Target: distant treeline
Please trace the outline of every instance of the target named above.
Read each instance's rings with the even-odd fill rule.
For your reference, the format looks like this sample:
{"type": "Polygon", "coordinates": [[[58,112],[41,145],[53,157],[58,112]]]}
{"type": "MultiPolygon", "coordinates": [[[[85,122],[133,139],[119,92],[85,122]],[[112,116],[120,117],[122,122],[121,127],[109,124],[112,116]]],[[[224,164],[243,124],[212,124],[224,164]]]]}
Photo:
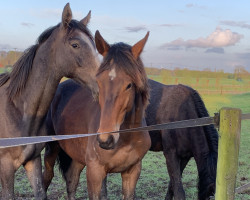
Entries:
{"type": "Polygon", "coordinates": [[[20,57],[23,53],[24,52],[16,51],[7,51],[9,52],[4,51],[0,51],[0,67],[8,67],[13,66],[13,65],[20,57]]]}
{"type": "MultiPolygon", "coordinates": [[[[175,77],[181,77],[190,78],[188,77],[197,78],[219,78],[234,79],[240,81],[246,79],[250,79],[250,73],[246,70],[244,66],[236,66],[234,72],[232,73],[225,73],[223,70],[213,71],[209,69],[208,68],[202,71],[194,70],[190,70],[186,68],[182,69],[178,68],[173,69],[175,70],[163,69],[146,67],[146,71],[148,75],[155,76],[161,76],[162,78],[175,77]]],[[[23,53],[24,52],[18,51],[0,51],[0,68],[5,68],[13,66],[16,61],[20,58],[23,53]]]]}
{"type": "Polygon", "coordinates": [[[194,70],[190,70],[186,68],[184,69],[177,68],[173,70],[166,69],[150,68],[146,67],[146,73],[149,75],[165,77],[183,77],[202,78],[218,78],[235,79],[239,81],[245,79],[250,79],[250,73],[242,66],[236,66],[234,72],[232,73],[226,73],[222,70],[214,71],[207,69],[206,69],[202,71],[194,70]]]}

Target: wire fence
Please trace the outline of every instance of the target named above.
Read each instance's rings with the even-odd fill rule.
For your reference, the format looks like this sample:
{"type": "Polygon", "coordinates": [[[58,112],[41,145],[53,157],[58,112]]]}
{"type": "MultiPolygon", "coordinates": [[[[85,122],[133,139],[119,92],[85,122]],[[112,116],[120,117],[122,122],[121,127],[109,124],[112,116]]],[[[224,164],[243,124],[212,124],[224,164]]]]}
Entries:
{"type": "Polygon", "coordinates": [[[220,129],[220,135],[218,153],[217,175],[216,182],[216,189],[215,200],[221,200],[234,199],[235,192],[240,193],[244,192],[250,189],[250,183],[244,185],[240,187],[235,189],[236,176],[238,167],[239,143],[240,138],[240,134],[241,120],[250,120],[250,113],[242,114],[240,109],[221,108],[220,113],[215,113],[214,117],[206,117],[194,119],[173,122],[169,123],[159,124],[148,126],[103,133],[92,133],[69,135],[38,136],[30,137],[4,138],[0,138],[0,148],[8,148],[17,146],[34,144],[55,141],[63,140],[86,137],[102,134],[115,133],[123,133],[143,131],[163,130],[168,129],[172,129],[185,128],[205,126],[210,125],[214,125],[220,129]],[[234,145],[228,145],[231,141],[234,145]]]}

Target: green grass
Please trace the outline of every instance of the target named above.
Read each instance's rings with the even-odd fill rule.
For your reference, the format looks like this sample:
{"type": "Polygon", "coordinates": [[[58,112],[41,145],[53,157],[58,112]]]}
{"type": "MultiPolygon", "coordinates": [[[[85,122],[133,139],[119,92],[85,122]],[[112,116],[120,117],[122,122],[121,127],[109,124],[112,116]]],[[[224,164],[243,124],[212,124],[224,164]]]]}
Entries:
{"type": "Polygon", "coordinates": [[[171,85],[174,84],[181,84],[188,85],[193,88],[197,90],[202,94],[238,94],[243,93],[250,92],[250,79],[243,79],[242,81],[238,81],[234,79],[230,79],[221,77],[216,78],[202,77],[198,78],[187,76],[180,77],[176,76],[169,76],[165,77],[161,75],[148,75],[149,77],[150,78],[156,81],[161,82],[165,84],[171,85]]]}
{"type": "MultiPolygon", "coordinates": [[[[143,166],[140,178],[139,179],[136,190],[137,199],[154,200],[164,199],[166,193],[169,180],[165,163],[165,159],[162,152],[148,152],[143,160],[143,166]]],[[[202,95],[203,99],[211,115],[216,112],[218,112],[221,107],[236,107],[242,109],[242,113],[250,113],[250,93],[237,95],[202,95]]],[[[250,182],[250,150],[249,146],[250,142],[250,120],[246,120],[242,122],[241,140],[239,160],[239,164],[236,187],[243,185],[250,182]]],[[[187,199],[190,200],[197,199],[197,191],[196,187],[197,183],[197,170],[193,158],[188,164],[183,174],[183,179],[182,179],[187,199]]],[[[32,191],[29,182],[28,182],[23,168],[20,168],[16,174],[15,187],[15,192],[18,197],[17,199],[32,199],[32,191]]],[[[56,166],[56,172],[52,183],[48,191],[48,199],[55,200],[66,199],[66,189],[65,184],[56,166]]],[[[110,200],[121,199],[121,179],[120,174],[110,174],[108,178],[108,196],[110,200]]],[[[87,199],[87,190],[85,174],[85,169],[81,175],[80,183],[76,195],[77,199],[87,199]]],[[[243,194],[236,194],[236,200],[250,199],[250,192],[243,194]]]]}
{"type": "MultiPolygon", "coordinates": [[[[238,172],[237,176],[236,187],[237,187],[241,186],[250,182],[250,150],[249,146],[250,142],[250,120],[244,120],[243,122],[242,120],[241,137],[240,145],[239,160],[238,172]]],[[[242,111],[242,113],[250,113],[250,93],[245,93],[247,94],[235,95],[227,95],[223,96],[219,95],[209,96],[203,96],[204,101],[211,115],[216,112],[218,112],[221,107],[229,107],[240,108],[242,111]]],[[[250,199],[250,192],[249,192],[245,194],[236,194],[236,198],[234,199],[241,200],[250,199]]]]}
{"type": "Polygon", "coordinates": [[[5,72],[4,68],[0,68],[0,74],[5,72]]]}

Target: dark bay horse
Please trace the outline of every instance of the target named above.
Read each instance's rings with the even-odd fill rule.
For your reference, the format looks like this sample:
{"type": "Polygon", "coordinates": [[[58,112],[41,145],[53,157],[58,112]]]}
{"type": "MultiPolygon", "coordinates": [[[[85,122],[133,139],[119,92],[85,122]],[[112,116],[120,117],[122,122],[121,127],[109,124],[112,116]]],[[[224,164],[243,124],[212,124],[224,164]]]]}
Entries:
{"type": "MultiPolygon", "coordinates": [[[[170,180],[166,200],[173,199],[185,199],[185,194],[181,179],[182,173],[191,157],[195,159],[197,166],[199,178],[198,189],[198,199],[203,200],[207,199],[215,193],[216,169],[217,164],[218,134],[213,125],[209,125],[209,126],[190,128],[156,131],[150,132],[151,142],[152,144],[150,150],[153,151],[163,151],[165,157],[170,180]]],[[[205,106],[201,98],[197,92],[191,88],[183,85],[174,85],[168,86],[149,79],[149,83],[151,90],[150,97],[150,103],[146,111],[146,119],[147,125],[151,125],[176,121],[185,120],[209,116],[205,106]]]]}
{"type": "MultiPolygon", "coordinates": [[[[0,136],[1,138],[46,135],[45,123],[46,115],[59,83],[62,77],[65,76],[74,79],[82,84],[87,84],[95,94],[98,88],[95,81],[95,77],[96,71],[99,66],[92,36],[86,26],[90,18],[90,13],[80,21],[72,20],[72,13],[68,3],[63,10],[61,23],[43,32],[38,39],[37,43],[25,51],[23,55],[15,64],[11,73],[0,74],[0,136]]],[[[0,149],[0,175],[2,190],[2,199],[14,199],[14,178],[16,170],[23,164],[34,192],[35,199],[46,199],[46,193],[42,184],[41,158],[40,153],[45,144],[31,145],[0,149]]]]}
{"type": "MultiPolygon", "coordinates": [[[[104,58],[96,77],[99,88],[99,102],[94,100],[88,88],[80,88],[74,81],[70,80],[60,84],[48,114],[48,128],[51,134],[69,134],[103,132],[113,131],[141,126],[145,125],[144,112],[148,103],[149,93],[147,78],[142,62],[139,57],[147,40],[149,33],[141,40],[132,47],[123,43],[118,43],[110,46],[97,31],[95,36],[96,46],[99,52],[104,58]]],[[[101,199],[101,196],[106,196],[106,189],[101,190],[103,181],[108,173],[121,173],[122,179],[122,185],[123,199],[134,199],[135,189],[141,170],[141,161],[144,156],[150,147],[150,138],[148,132],[143,132],[104,134],[87,138],[66,140],[58,143],[50,143],[46,150],[44,161],[45,162],[44,181],[45,187],[48,187],[53,177],[53,168],[59,152],[60,166],[66,181],[68,196],[71,200],[75,199],[75,194],[81,171],[86,165],[86,169],[88,192],[89,198],[93,200],[101,199]]]]}
{"type": "MultiPolygon", "coordinates": [[[[185,194],[181,179],[182,173],[191,157],[195,159],[197,166],[199,178],[198,189],[198,199],[203,200],[214,194],[215,190],[218,141],[218,134],[213,125],[209,126],[170,130],[156,131],[150,132],[151,142],[152,144],[150,150],[153,151],[163,151],[165,156],[170,179],[168,190],[166,197],[166,199],[185,199],[185,194]]],[[[190,119],[192,118],[207,117],[208,113],[202,100],[198,93],[193,89],[183,85],[175,85],[167,86],[152,80],[148,80],[150,88],[150,103],[146,110],[146,117],[147,125],[190,119]]],[[[66,100],[70,99],[75,90],[79,90],[78,93],[87,94],[84,89],[80,88],[77,84],[72,81],[69,83],[65,83],[61,84],[59,93],[63,93],[66,100]]],[[[82,118],[71,122],[71,131],[82,131],[77,129],[82,122],[82,118]]],[[[75,101],[76,109],[77,110],[87,106],[88,102],[75,101]]],[[[51,153],[49,149],[46,149],[48,154],[51,153]]],[[[48,165],[50,170],[52,170],[52,166],[48,165]]],[[[49,160],[50,155],[46,157],[49,162],[49,160]]]]}

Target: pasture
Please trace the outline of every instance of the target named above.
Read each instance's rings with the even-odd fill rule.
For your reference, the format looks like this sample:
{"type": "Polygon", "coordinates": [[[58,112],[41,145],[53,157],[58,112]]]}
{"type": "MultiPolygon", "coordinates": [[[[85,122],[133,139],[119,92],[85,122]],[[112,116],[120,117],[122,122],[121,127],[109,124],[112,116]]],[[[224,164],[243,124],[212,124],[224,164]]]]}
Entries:
{"type": "Polygon", "coordinates": [[[243,76],[243,74],[239,75],[234,73],[214,72],[194,71],[185,69],[181,70],[182,69],[170,71],[163,69],[161,73],[156,75],[157,74],[149,74],[149,78],[162,83],[170,85],[175,84],[181,84],[188,85],[193,88],[199,91],[200,94],[205,95],[213,95],[217,94],[221,95],[228,94],[240,94],[250,92],[250,75],[247,71],[243,76]]]}
{"type": "MultiPolygon", "coordinates": [[[[225,77],[218,78],[206,78],[202,77],[197,80],[197,78],[189,77],[172,76],[165,80],[163,75],[149,75],[149,77],[161,82],[169,84],[174,84],[178,83],[187,84],[193,87],[199,91],[211,116],[222,107],[236,107],[242,109],[242,113],[250,113],[250,93],[243,93],[250,91],[249,86],[250,81],[247,79],[239,82],[234,79],[229,79],[225,77]],[[225,90],[226,86],[231,91],[233,90],[235,94],[226,94],[225,90]],[[217,88],[216,84],[224,85],[217,88]],[[223,91],[221,88],[224,87],[223,91]]],[[[148,152],[143,160],[143,166],[140,178],[137,185],[136,193],[137,199],[148,199],[153,200],[164,199],[167,189],[169,178],[167,172],[165,161],[165,158],[161,152],[148,152]]],[[[249,131],[250,127],[249,119],[242,122],[241,142],[239,160],[239,164],[236,187],[243,185],[250,182],[250,162],[250,151],[249,147],[250,139],[249,131]]],[[[197,191],[196,187],[197,183],[197,172],[194,160],[192,159],[183,172],[183,183],[187,199],[197,199],[197,191]]],[[[48,199],[53,200],[66,199],[67,196],[65,183],[56,165],[55,176],[48,190],[48,199]]],[[[22,168],[17,171],[15,182],[15,193],[18,198],[16,199],[32,199],[32,190],[25,174],[25,170],[22,168]]],[[[121,199],[121,178],[119,174],[110,174],[108,178],[108,196],[110,200],[121,199]]],[[[85,174],[85,169],[81,175],[80,183],[78,187],[77,195],[77,199],[87,199],[87,190],[85,174]]],[[[236,194],[236,200],[250,199],[250,192],[243,194],[236,194]]],[[[0,68],[0,73],[4,72],[4,68],[0,68]]]]}
{"type": "MultiPolygon", "coordinates": [[[[135,128],[146,125],[144,113],[147,103],[151,102],[148,109],[146,122],[150,125],[163,122],[163,118],[171,122],[180,119],[192,119],[198,116],[209,117],[199,94],[200,94],[211,116],[223,107],[232,107],[241,109],[243,113],[250,113],[250,86],[249,49],[244,45],[238,50],[233,47],[249,44],[247,34],[243,29],[248,28],[249,23],[243,16],[231,18],[230,12],[222,12],[236,9],[238,5],[219,3],[215,5],[200,3],[156,4],[138,4],[130,2],[123,5],[89,2],[85,9],[94,7],[95,17],[91,26],[95,31],[100,23],[101,32],[116,43],[112,45],[102,38],[98,30],[93,35],[88,28],[91,17],[91,10],[79,21],[74,19],[69,3],[64,6],[62,14],[59,9],[64,2],[51,5],[45,0],[38,5],[30,3],[3,4],[2,20],[9,16],[7,21],[16,23],[2,23],[0,47],[0,108],[1,146],[7,147],[9,138],[29,141],[35,136],[49,136],[53,142],[59,136],[68,134],[97,133],[94,137],[54,142],[45,150],[43,144],[34,142],[22,147],[0,149],[0,199],[15,199],[19,200],[40,199],[60,200],[69,199],[108,199],[113,200],[122,199],[153,200],[164,199],[168,189],[167,199],[206,199],[214,192],[216,153],[218,136],[213,126],[187,129],[190,134],[182,137],[183,131],[175,134],[171,130],[162,137],[163,145],[159,142],[151,146],[157,151],[163,146],[165,157],[162,152],[147,152],[150,146],[150,137],[143,131],[135,131],[122,134],[116,132],[120,129],[135,128]],[[117,42],[119,31],[124,41],[131,42],[137,38],[137,32],[149,30],[145,37],[132,46],[117,42]],[[153,98],[150,100],[150,89],[146,77],[167,85],[184,84],[194,89],[183,86],[175,87],[150,84],[153,98]],[[145,70],[140,56],[148,39],[149,31],[152,38],[145,52],[145,61],[148,65],[145,70]],[[48,20],[52,24],[57,20],[56,24],[42,32],[38,39],[33,38],[45,25],[48,20]],[[75,162],[70,164],[70,159],[60,153],[57,147],[63,149],[75,162]],[[107,176],[107,188],[101,191],[102,180],[107,176]],[[60,156],[61,174],[58,163],[54,166],[56,159],[56,154],[60,156]],[[23,52],[18,51],[28,44],[29,48],[23,52]],[[98,53],[104,57],[100,65],[98,53]],[[73,79],[84,88],[67,79],[73,79]],[[192,154],[196,157],[187,163],[192,154]],[[166,158],[170,177],[167,173],[166,158]],[[30,41],[36,41],[34,45],[30,45],[30,41]],[[59,24],[56,15],[60,15],[59,24]],[[166,111],[167,115],[162,115],[162,111],[166,111]],[[88,166],[81,173],[83,166],[88,166]],[[13,31],[16,26],[19,32],[13,31]],[[205,182],[199,177],[205,177],[205,182]],[[228,52],[227,47],[233,48],[228,52]],[[229,70],[233,73],[223,72],[229,70]]],[[[250,120],[244,120],[242,124],[237,179],[233,181],[228,175],[223,176],[236,188],[250,182],[250,132],[250,120]]],[[[250,199],[250,191],[236,195],[236,200],[250,199]]],[[[79,13],[80,3],[76,3],[74,16],[80,17],[79,13]]],[[[228,146],[234,146],[236,142],[232,141],[225,149],[234,157],[228,146]]],[[[227,128],[235,129],[231,120],[227,128]]],[[[243,15],[245,10],[238,9],[243,15]]],[[[217,189],[221,191],[225,194],[230,192],[217,189]]],[[[228,162],[223,165],[232,166],[228,162]]]]}
{"type": "MultiPolygon", "coordinates": [[[[148,152],[143,160],[143,166],[141,175],[137,185],[136,193],[137,199],[154,200],[164,199],[166,192],[169,179],[166,168],[165,159],[162,152],[154,153],[156,152],[148,152]]],[[[243,113],[250,113],[250,93],[245,94],[231,95],[202,95],[202,96],[211,116],[214,112],[218,112],[220,108],[224,106],[229,107],[237,107],[242,109],[243,113]]],[[[250,128],[250,122],[245,120],[242,123],[241,142],[239,160],[239,164],[236,187],[243,185],[250,182],[250,162],[249,164],[250,156],[249,148],[250,138],[249,130],[250,128]]],[[[184,171],[183,176],[183,182],[186,193],[187,199],[197,199],[197,191],[196,187],[197,181],[197,175],[196,166],[193,159],[192,159],[184,171]]],[[[66,199],[66,190],[65,183],[56,165],[55,176],[48,190],[48,199],[55,200],[66,199]]],[[[32,191],[23,168],[21,168],[16,175],[15,186],[15,193],[18,199],[32,199],[32,191]]],[[[108,178],[108,196],[110,200],[121,199],[121,178],[119,174],[110,174],[108,178]]],[[[77,199],[87,199],[87,190],[85,174],[85,169],[81,175],[80,182],[77,193],[77,199]]],[[[250,192],[243,194],[236,194],[236,200],[250,199],[250,192]]]]}

